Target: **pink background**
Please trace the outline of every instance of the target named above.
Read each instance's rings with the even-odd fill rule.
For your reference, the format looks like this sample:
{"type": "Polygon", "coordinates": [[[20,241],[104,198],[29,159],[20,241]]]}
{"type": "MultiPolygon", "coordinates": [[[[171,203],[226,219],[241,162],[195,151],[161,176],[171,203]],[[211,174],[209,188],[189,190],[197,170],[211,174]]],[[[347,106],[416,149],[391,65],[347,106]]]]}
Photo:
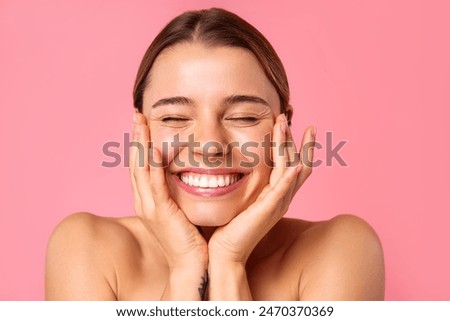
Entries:
{"type": "MultiPolygon", "coordinates": [[[[218,6],[235,12],[256,26],[274,45],[287,69],[295,110],[294,127],[297,140],[307,125],[317,124],[319,142],[325,144],[325,132],[332,131],[334,144],[339,140],[348,140],[340,154],[350,166],[342,167],[337,164],[317,168],[297,197],[289,212],[290,216],[314,220],[328,219],[339,213],[354,213],[364,218],[376,229],[384,246],[386,265],[386,300],[450,300],[449,214],[450,164],[449,140],[450,136],[450,41],[449,6],[447,1],[349,1],[163,1],[38,1],[1,1],[0,6],[0,131],[2,144],[0,179],[0,300],[40,300],[44,298],[44,256],[49,235],[57,223],[72,212],[87,211],[107,216],[132,215],[132,197],[127,168],[121,166],[113,169],[101,167],[103,143],[114,140],[122,142],[123,133],[129,131],[133,112],[131,94],[134,78],[141,58],[154,36],[173,17],[186,10],[218,6]]],[[[325,158],[322,150],[315,153],[318,158],[325,158]]]]}

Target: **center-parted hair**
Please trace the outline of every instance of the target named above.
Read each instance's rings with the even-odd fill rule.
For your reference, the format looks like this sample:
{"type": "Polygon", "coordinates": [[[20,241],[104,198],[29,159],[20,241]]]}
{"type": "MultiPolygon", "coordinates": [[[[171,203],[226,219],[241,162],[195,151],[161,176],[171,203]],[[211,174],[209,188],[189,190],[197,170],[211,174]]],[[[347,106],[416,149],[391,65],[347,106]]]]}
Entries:
{"type": "Polygon", "coordinates": [[[287,77],[281,61],[269,41],[253,26],[232,12],[219,8],[213,8],[195,11],[188,11],[176,17],[165,26],[155,38],[145,53],[138,70],[133,91],[134,107],[143,112],[143,94],[150,81],[148,75],[157,56],[166,48],[181,43],[192,43],[197,42],[207,46],[216,47],[224,46],[244,48],[252,52],[258,60],[268,78],[278,93],[280,100],[280,112],[284,113],[289,103],[290,92],[287,77]]]}

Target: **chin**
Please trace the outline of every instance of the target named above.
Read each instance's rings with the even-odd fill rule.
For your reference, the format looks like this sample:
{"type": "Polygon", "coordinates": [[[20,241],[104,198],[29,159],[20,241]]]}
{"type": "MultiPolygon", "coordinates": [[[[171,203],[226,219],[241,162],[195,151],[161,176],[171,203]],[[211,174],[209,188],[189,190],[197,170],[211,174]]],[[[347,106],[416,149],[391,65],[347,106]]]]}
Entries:
{"type": "Polygon", "coordinates": [[[205,226],[216,227],[225,225],[229,223],[232,219],[238,215],[240,211],[229,206],[223,207],[215,205],[219,204],[214,204],[200,203],[193,207],[191,206],[182,206],[180,203],[180,208],[182,209],[186,216],[189,221],[193,224],[197,226],[205,226]]]}

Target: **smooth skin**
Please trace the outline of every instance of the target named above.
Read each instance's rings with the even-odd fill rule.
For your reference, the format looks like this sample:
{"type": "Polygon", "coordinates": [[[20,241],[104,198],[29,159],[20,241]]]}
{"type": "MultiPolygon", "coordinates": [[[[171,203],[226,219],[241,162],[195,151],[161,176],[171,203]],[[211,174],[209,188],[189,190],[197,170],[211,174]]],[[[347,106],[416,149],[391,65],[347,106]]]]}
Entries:
{"type": "MultiPolygon", "coordinates": [[[[130,150],[130,169],[136,216],[121,218],[106,218],[87,213],[77,213],[63,220],[54,231],[48,246],[46,270],[46,299],[51,300],[354,300],[382,300],[384,296],[384,268],[382,247],[376,234],[367,223],[353,215],[339,215],[328,221],[314,222],[283,218],[294,196],[312,172],[313,146],[315,139],[314,127],[307,128],[299,149],[294,145],[285,114],[281,114],[277,92],[265,75],[256,58],[245,49],[217,47],[208,48],[198,43],[187,43],[166,49],[158,56],[151,70],[150,83],[144,95],[144,110],[134,115],[133,140],[138,143],[130,150]],[[204,197],[188,193],[175,182],[182,168],[176,160],[196,159],[204,169],[205,144],[213,140],[225,146],[231,142],[262,142],[265,134],[270,134],[276,147],[288,141],[281,154],[275,146],[271,151],[273,166],[261,162],[246,170],[243,182],[237,189],[223,196],[204,197]],[[177,134],[184,141],[193,133],[200,146],[194,150],[182,149],[162,153],[162,142],[172,142],[177,134]],[[245,101],[232,101],[224,99],[234,95],[250,95],[262,98],[267,104],[245,101]],[[154,106],[161,98],[187,96],[187,101],[154,106]],[[148,146],[150,140],[154,144],[149,153],[140,153],[139,146],[148,146]],[[203,291],[207,270],[209,277],[207,292],[203,291]],[[166,166],[152,166],[151,160],[166,166]],[[300,162],[296,161],[295,154],[300,154],[300,162]]],[[[207,154],[215,160],[231,159],[235,165],[249,157],[244,153],[223,149],[207,154]]],[[[264,149],[256,148],[252,151],[263,159],[264,149]]],[[[290,118],[293,110],[289,107],[286,113],[290,118]]]]}

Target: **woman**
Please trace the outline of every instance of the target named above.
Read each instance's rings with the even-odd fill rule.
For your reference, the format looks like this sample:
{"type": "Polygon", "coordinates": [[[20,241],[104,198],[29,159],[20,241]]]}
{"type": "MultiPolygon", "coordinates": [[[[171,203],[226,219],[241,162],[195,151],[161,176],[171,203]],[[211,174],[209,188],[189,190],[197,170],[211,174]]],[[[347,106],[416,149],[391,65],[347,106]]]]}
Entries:
{"type": "Polygon", "coordinates": [[[220,8],[187,12],[175,18],[160,32],[146,52],[138,72],[134,90],[135,115],[133,129],[134,145],[131,150],[130,169],[135,201],[136,217],[104,218],[87,213],[77,213],[64,220],[56,229],[49,242],[46,277],[46,299],[75,300],[378,300],[384,297],[384,270],[382,249],[376,234],[367,223],[352,215],[340,215],[328,221],[316,222],[282,218],[295,194],[311,173],[315,135],[314,126],[306,129],[299,151],[293,142],[290,128],[293,110],[289,103],[289,91],[287,79],[283,66],[271,45],[256,29],[234,14],[220,8]]]}

